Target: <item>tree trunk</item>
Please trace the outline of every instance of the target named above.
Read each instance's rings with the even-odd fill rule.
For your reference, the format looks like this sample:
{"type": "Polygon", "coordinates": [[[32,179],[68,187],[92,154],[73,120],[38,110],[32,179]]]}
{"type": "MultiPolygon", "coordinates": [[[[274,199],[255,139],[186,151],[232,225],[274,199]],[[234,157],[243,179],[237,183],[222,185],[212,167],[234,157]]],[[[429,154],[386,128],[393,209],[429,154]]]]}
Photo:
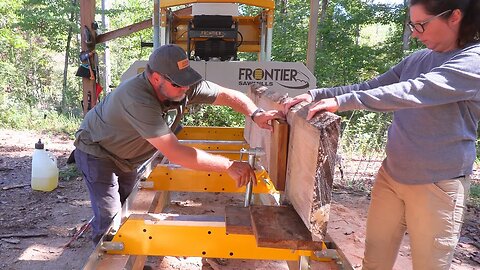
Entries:
{"type": "MultiPolygon", "coordinates": [[[[319,27],[320,29],[323,25],[326,19],[327,13],[328,4],[328,0],[322,0],[320,16],[319,23],[319,27]]],[[[318,42],[317,49],[319,52],[323,47],[323,36],[320,34],[318,42]]]]}
{"type": "MultiPolygon", "coordinates": [[[[410,22],[409,10],[410,9],[406,8],[406,13],[405,17],[403,33],[402,40],[402,52],[405,53],[410,48],[409,43],[409,41],[411,34],[410,28],[408,26],[409,20],[410,22]]],[[[408,1],[406,0],[404,0],[404,6],[407,7],[408,7],[408,1]]]]}
{"type": "Polygon", "coordinates": [[[277,2],[276,6],[280,6],[280,10],[279,8],[281,14],[286,14],[287,12],[287,10],[288,0],[279,0],[280,3],[277,2]]]}
{"type": "Polygon", "coordinates": [[[359,45],[360,35],[360,28],[359,24],[356,24],[355,27],[355,45],[357,46],[359,45]]]}
{"type": "Polygon", "coordinates": [[[307,45],[306,66],[313,74],[315,71],[316,53],[317,45],[317,41],[319,6],[319,0],[310,0],[310,14],[309,27],[307,45]]]}
{"type": "Polygon", "coordinates": [[[68,69],[69,53],[71,44],[71,40],[73,35],[73,28],[72,26],[75,19],[75,7],[77,4],[77,0],[72,0],[72,10],[70,14],[69,22],[71,23],[69,27],[65,52],[63,79],[62,93],[61,106],[60,110],[61,112],[65,109],[66,105],[66,96],[68,76],[68,69]]]}

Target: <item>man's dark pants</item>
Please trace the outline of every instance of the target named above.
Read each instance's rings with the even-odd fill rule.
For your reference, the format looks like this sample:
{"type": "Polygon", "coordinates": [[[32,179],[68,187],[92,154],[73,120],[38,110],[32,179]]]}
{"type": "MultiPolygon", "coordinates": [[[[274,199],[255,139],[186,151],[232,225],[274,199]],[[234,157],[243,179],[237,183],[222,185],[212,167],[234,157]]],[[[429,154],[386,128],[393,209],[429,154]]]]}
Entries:
{"type": "Polygon", "coordinates": [[[83,174],[83,178],[88,188],[91,202],[91,206],[94,213],[94,218],[91,225],[93,229],[92,238],[95,245],[99,242],[101,238],[108,228],[115,214],[120,211],[122,205],[132,190],[135,184],[137,174],[135,170],[131,172],[124,172],[117,167],[114,162],[107,158],[99,158],[75,148],[75,161],[78,168],[83,174]]]}

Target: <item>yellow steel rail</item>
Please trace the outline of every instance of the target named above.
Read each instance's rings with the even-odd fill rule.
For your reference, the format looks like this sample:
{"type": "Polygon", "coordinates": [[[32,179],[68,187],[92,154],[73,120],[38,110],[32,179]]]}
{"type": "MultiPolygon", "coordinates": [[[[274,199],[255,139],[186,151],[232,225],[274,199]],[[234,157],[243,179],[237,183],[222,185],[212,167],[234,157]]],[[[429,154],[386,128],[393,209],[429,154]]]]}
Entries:
{"type": "Polygon", "coordinates": [[[242,128],[220,127],[197,127],[187,126],[182,128],[182,130],[176,135],[179,140],[189,139],[187,140],[221,140],[228,141],[226,140],[235,141],[244,141],[243,133],[244,129],[242,128]]]}
{"type": "Polygon", "coordinates": [[[257,247],[255,236],[251,235],[227,234],[223,217],[207,216],[186,216],[186,220],[163,220],[153,213],[149,215],[131,215],[120,228],[111,242],[112,246],[116,245],[118,250],[109,250],[108,253],[113,254],[145,255],[154,256],[182,256],[203,257],[249,259],[292,260],[298,260],[300,256],[314,256],[314,252],[309,250],[298,250],[257,247]]]}
{"type": "MultiPolygon", "coordinates": [[[[245,187],[237,188],[233,179],[226,173],[204,172],[191,170],[183,168],[177,168],[166,165],[157,165],[147,178],[147,184],[143,187],[150,187],[156,190],[173,191],[198,192],[223,192],[238,193],[245,192],[245,187]]],[[[253,187],[253,193],[278,193],[270,179],[266,171],[256,172],[257,181],[257,185],[253,187]]]]}
{"type": "MultiPolygon", "coordinates": [[[[242,148],[248,149],[250,145],[245,142],[239,141],[237,142],[239,143],[233,143],[227,144],[220,141],[207,141],[209,142],[193,140],[188,140],[186,141],[182,140],[179,142],[185,145],[186,145],[207,151],[230,151],[239,153],[242,148]]],[[[236,142],[234,141],[229,141],[232,142],[236,142]]]]}
{"type": "MultiPolygon", "coordinates": [[[[176,135],[182,144],[197,148],[206,151],[224,156],[232,160],[240,160],[240,150],[243,148],[248,149],[249,145],[243,140],[243,128],[212,127],[192,127],[186,126],[176,135]]],[[[247,160],[248,156],[245,155],[242,160],[247,160]]]]}
{"type": "Polygon", "coordinates": [[[191,4],[196,3],[236,3],[259,7],[269,9],[274,9],[275,7],[275,2],[272,0],[161,0],[160,3],[160,7],[162,8],[166,8],[175,6],[191,4]]]}
{"type": "MultiPolygon", "coordinates": [[[[240,151],[242,148],[247,149],[249,148],[249,145],[244,142],[238,141],[238,143],[232,144],[223,144],[219,141],[205,142],[201,143],[196,141],[181,141],[182,144],[209,152],[215,154],[221,155],[230,159],[231,160],[240,160],[240,151]]],[[[249,156],[245,155],[242,158],[243,161],[247,161],[249,156]]]]}

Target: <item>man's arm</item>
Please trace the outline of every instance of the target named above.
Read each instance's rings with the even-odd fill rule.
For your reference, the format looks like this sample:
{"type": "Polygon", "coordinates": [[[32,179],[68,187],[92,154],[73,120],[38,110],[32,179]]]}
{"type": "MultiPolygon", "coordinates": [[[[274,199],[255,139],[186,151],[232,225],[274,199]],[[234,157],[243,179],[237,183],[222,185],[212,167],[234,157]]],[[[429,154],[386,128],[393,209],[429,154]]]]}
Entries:
{"type": "Polygon", "coordinates": [[[240,92],[220,86],[219,92],[215,101],[213,105],[228,106],[236,111],[248,116],[252,115],[252,114],[257,108],[253,101],[244,94],[240,92]]]}
{"type": "MultiPolygon", "coordinates": [[[[245,185],[251,180],[255,180],[255,173],[248,163],[236,161],[231,161],[223,156],[213,155],[201,150],[180,144],[174,133],[170,133],[159,137],[151,138],[147,139],[150,143],[160,151],[166,157],[173,163],[178,164],[184,167],[196,170],[222,172],[226,172],[236,181],[237,187],[245,185]]],[[[256,180],[252,182],[256,185],[256,180]]]]}
{"type": "Polygon", "coordinates": [[[252,117],[254,122],[260,127],[265,129],[274,130],[269,122],[274,119],[279,119],[284,118],[283,114],[276,110],[264,111],[259,109],[253,102],[253,101],[244,94],[236,90],[230,89],[224,87],[220,87],[219,92],[213,104],[215,105],[226,106],[230,107],[234,110],[243,114],[248,117],[252,117]]]}

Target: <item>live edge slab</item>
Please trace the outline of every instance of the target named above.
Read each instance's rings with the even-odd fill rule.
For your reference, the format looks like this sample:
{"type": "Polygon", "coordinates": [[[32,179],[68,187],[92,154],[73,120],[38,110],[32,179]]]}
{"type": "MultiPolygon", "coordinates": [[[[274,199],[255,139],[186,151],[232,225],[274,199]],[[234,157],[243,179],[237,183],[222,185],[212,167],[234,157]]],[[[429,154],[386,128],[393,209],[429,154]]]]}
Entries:
{"type": "MultiPolygon", "coordinates": [[[[267,154],[260,158],[259,162],[269,173],[277,189],[284,192],[287,202],[291,204],[316,241],[325,239],[327,224],[329,219],[331,195],[340,129],[340,117],[332,113],[326,112],[318,113],[312,120],[306,121],[309,104],[303,102],[293,107],[287,112],[285,124],[274,122],[274,132],[259,128],[252,120],[247,118],[245,127],[244,136],[250,147],[262,147],[267,154]],[[282,163],[282,151],[286,151],[286,164],[282,163]]],[[[258,106],[266,110],[276,110],[283,111],[283,102],[288,98],[264,87],[252,86],[247,94],[254,102],[258,106]]]]}

